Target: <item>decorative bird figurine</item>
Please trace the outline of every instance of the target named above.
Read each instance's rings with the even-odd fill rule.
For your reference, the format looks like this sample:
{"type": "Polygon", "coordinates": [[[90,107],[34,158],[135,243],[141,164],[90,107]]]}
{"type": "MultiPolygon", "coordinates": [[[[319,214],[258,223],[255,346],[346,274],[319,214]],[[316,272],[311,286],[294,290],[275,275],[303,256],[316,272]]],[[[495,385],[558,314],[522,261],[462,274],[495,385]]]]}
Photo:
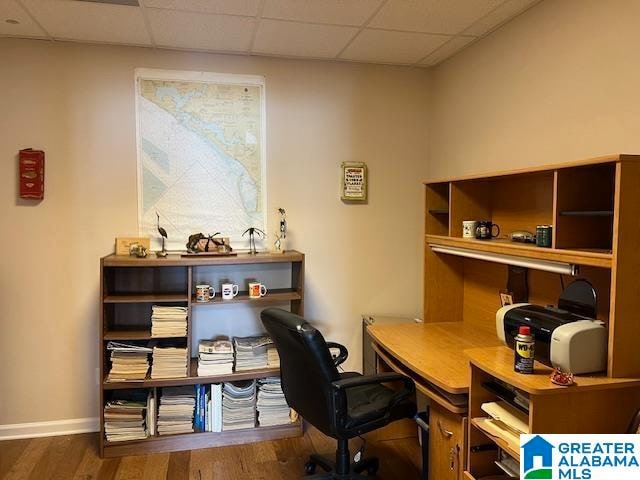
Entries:
{"type": "Polygon", "coordinates": [[[162,258],[167,257],[168,253],[165,248],[165,239],[169,237],[168,236],[166,230],[162,227],[160,226],[159,222],[159,218],[160,218],[158,213],[156,210],[157,220],[157,229],[162,239],[162,250],[156,252],[157,257],[158,257],[162,258]]]}

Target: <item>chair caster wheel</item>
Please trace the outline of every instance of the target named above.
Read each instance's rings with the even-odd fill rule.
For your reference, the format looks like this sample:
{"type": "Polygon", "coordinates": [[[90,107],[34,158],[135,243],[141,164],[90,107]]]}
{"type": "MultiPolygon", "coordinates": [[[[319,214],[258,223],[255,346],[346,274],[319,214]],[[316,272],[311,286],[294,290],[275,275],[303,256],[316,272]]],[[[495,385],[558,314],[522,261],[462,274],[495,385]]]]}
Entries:
{"type": "Polygon", "coordinates": [[[305,472],[307,475],[311,475],[315,474],[317,465],[316,464],[316,463],[310,461],[306,463],[305,462],[304,468],[305,472]]]}

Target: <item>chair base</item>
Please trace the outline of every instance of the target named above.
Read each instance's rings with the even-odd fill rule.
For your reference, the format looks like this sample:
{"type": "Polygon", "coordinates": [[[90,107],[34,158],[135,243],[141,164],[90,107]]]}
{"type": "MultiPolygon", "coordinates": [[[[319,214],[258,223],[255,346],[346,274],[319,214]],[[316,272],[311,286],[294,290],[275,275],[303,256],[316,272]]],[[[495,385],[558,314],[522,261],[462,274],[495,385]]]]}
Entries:
{"type": "Polygon", "coordinates": [[[305,466],[305,471],[307,476],[303,477],[305,480],[310,479],[333,479],[340,480],[363,479],[370,479],[375,478],[379,465],[379,461],[377,457],[371,457],[362,459],[358,462],[351,462],[349,472],[341,474],[336,472],[336,463],[333,461],[319,455],[312,454],[305,466]],[[315,475],[316,467],[319,467],[326,472],[315,475]]]}

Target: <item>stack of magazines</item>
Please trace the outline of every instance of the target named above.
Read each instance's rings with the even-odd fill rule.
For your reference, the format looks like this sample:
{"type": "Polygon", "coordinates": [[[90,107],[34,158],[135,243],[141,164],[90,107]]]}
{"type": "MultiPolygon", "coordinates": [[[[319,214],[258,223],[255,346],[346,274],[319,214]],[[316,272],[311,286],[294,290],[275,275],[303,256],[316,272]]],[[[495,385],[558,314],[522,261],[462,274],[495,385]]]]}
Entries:
{"type": "Polygon", "coordinates": [[[159,435],[190,433],[194,431],[193,424],[196,399],[195,388],[192,386],[183,386],[179,387],[164,387],[160,398],[158,411],[157,430],[159,435]]]}
{"type": "Polygon", "coordinates": [[[290,409],[285,399],[285,396],[282,390],[281,381],[279,377],[269,377],[258,381],[257,407],[259,426],[269,426],[282,425],[291,423],[290,409]]]}
{"type": "MultiPolygon", "coordinates": [[[[137,392],[129,395],[124,392],[118,392],[119,396],[106,402],[104,409],[104,425],[106,440],[112,442],[143,439],[149,437],[149,432],[147,428],[147,401],[145,397],[146,392],[137,392]]],[[[152,416],[153,412],[148,415],[152,416]]]]}
{"type": "Polygon", "coordinates": [[[264,336],[246,337],[234,337],[234,344],[236,356],[236,362],[235,371],[242,371],[267,368],[268,363],[267,350],[267,346],[274,344],[269,336],[263,335],[264,336]]]}
{"type": "Polygon", "coordinates": [[[242,382],[224,383],[223,388],[222,411],[222,425],[224,431],[251,428],[255,427],[255,415],[256,385],[255,380],[242,382]]]}
{"type": "Polygon", "coordinates": [[[109,341],[106,347],[110,352],[111,367],[106,380],[108,382],[131,381],[141,381],[145,379],[149,368],[149,363],[148,354],[152,352],[152,349],[132,344],[113,342],[109,341]]]}
{"type": "Polygon", "coordinates": [[[232,343],[227,339],[219,339],[215,340],[201,340],[199,343],[198,376],[208,376],[230,374],[233,372],[234,355],[232,343]]]}
{"type": "Polygon", "coordinates": [[[175,306],[164,306],[152,305],[152,320],[151,333],[151,337],[178,337],[187,335],[187,307],[175,306]]]}
{"type": "Polygon", "coordinates": [[[180,347],[168,346],[166,347],[158,346],[153,347],[153,363],[151,371],[151,379],[173,378],[186,377],[188,368],[188,353],[186,347],[180,347]]]}

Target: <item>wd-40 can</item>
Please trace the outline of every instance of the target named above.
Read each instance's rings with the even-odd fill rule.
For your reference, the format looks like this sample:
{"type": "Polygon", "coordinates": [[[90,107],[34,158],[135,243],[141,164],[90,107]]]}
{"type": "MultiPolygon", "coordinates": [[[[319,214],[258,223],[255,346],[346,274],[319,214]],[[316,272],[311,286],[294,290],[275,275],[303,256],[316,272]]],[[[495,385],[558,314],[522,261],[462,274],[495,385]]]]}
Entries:
{"type": "Polygon", "coordinates": [[[529,326],[520,326],[518,334],[515,338],[515,353],[514,370],[519,373],[526,374],[532,374],[534,370],[535,342],[529,326]]]}

